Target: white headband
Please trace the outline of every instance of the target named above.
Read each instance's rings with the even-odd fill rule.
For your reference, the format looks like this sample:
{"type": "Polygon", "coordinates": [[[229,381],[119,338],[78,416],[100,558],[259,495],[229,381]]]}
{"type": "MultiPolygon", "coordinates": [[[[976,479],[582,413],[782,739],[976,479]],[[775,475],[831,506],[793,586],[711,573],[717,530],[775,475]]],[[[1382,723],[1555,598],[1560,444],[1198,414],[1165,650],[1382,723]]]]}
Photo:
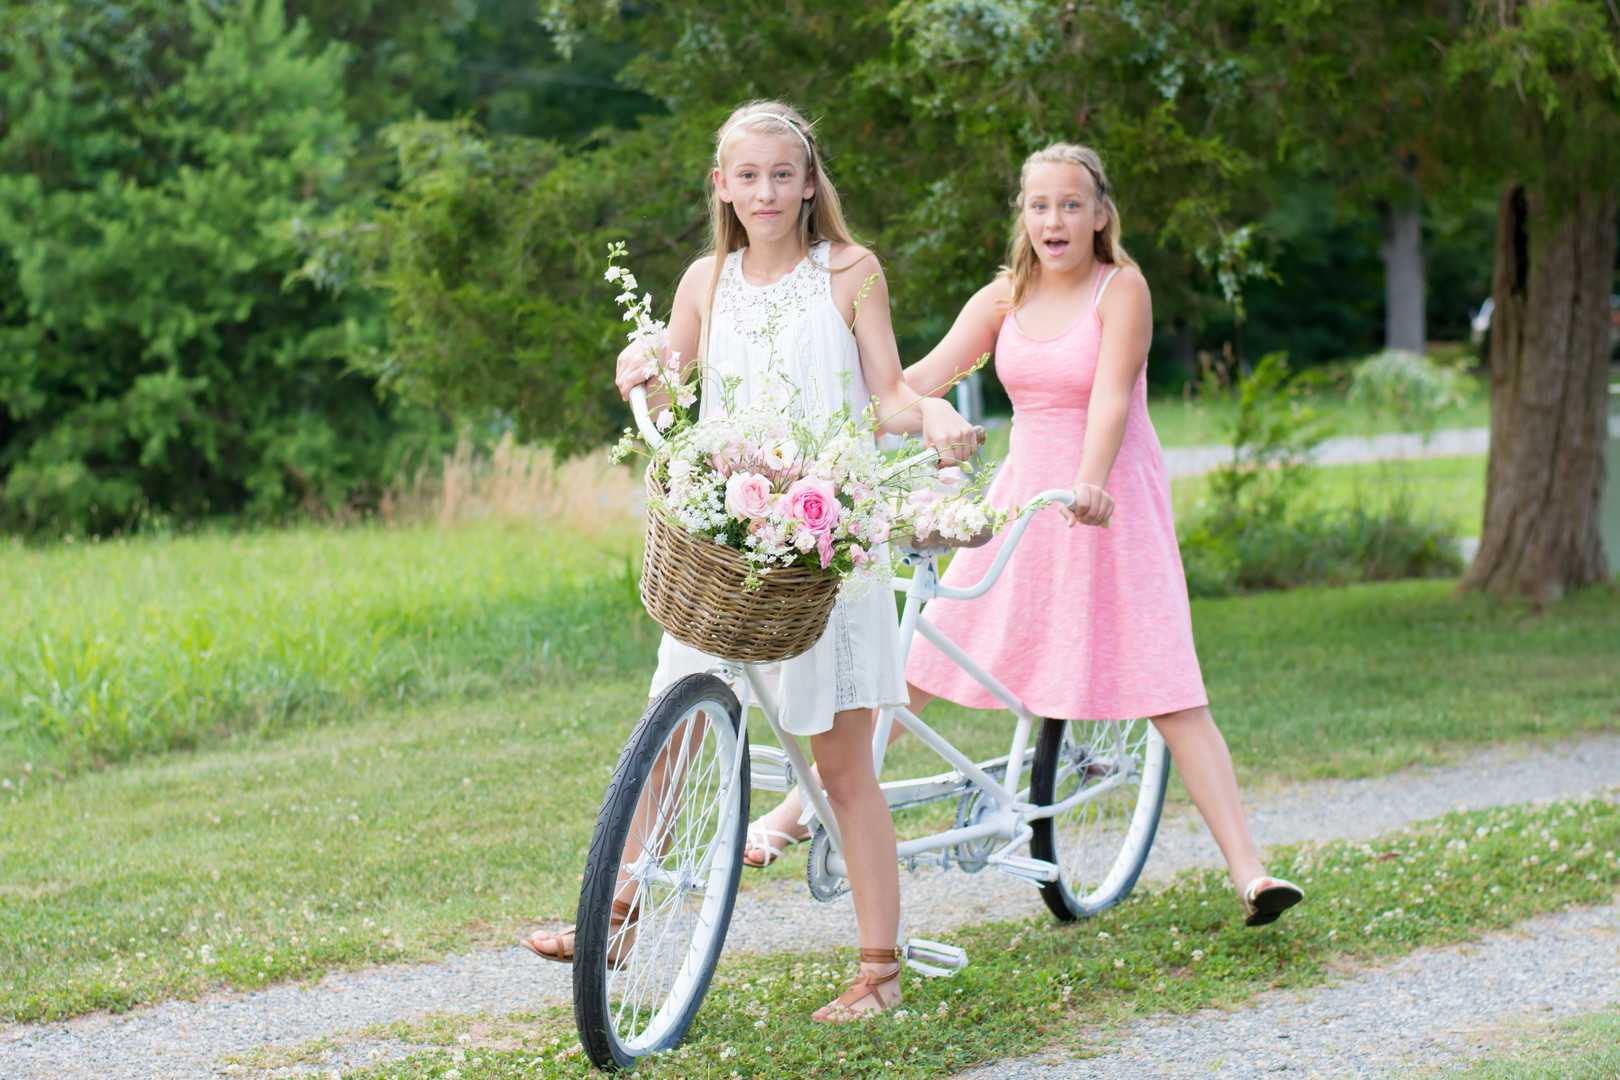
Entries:
{"type": "Polygon", "coordinates": [[[773,119],[786,125],[799,137],[806,151],[808,162],[813,161],[814,155],[807,137],[796,122],[787,115],[773,112],[756,112],[738,119],[721,134],[716,147],[716,161],[719,162],[721,150],[732,133],[748,123],[761,118],[773,119]]]}

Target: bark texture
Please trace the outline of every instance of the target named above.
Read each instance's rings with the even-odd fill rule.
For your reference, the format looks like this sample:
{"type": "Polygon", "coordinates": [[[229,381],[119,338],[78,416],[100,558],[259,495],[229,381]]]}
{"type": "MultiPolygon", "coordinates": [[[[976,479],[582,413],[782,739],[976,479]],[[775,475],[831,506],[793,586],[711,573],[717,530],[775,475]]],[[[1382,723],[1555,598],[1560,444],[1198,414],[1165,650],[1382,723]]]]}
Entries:
{"type": "Polygon", "coordinates": [[[1615,254],[1616,199],[1613,191],[1584,191],[1555,200],[1539,190],[1515,186],[1506,190],[1500,204],[1494,263],[1494,310],[1490,343],[1491,427],[1485,512],[1479,551],[1464,580],[1465,587],[1547,603],[1573,588],[1606,580],[1608,575],[1598,526],[1604,474],[1610,276],[1615,254]]]}

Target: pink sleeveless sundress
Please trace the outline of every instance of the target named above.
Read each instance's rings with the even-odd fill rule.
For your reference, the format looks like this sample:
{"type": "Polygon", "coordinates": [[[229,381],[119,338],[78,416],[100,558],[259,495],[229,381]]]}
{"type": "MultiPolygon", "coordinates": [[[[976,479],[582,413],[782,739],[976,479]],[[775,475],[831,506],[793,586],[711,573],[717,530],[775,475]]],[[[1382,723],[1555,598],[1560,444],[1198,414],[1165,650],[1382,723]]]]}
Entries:
{"type": "MultiPolygon", "coordinates": [[[[1055,508],[1037,513],[996,585],[975,601],[935,599],[925,609],[926,617],[1042,717],[1081,720],[1119,720],[1155,716],[1208,704],[1194,643],[1184,574],[1177,544],[1163,453],[1147,412],[1145,369],[1133,387],[1122,443],[1105,487],[1117,504],[1109,527],[1069,526],[1055,508]]],[[[1071,487],[1081,460],[1089,400],[1099,354],[1101,323],[1096,304],[1116,268],[1100,275],[1090,307],[1056,339],[1033,339],[1022,332],[1013,313],[1003,319],[993,363],[1014,407],[1010,448],[987,493],[992,505],[1020,508],[1042,490],[1071,487]]],[[[914,637],[906,671],[907,681],[938,697],[976,708],[1004,707],[920,635],[914,637]]],[[[966,586],[979,581],[1000,548],[1000,537],[983,547],[958,552],[942,578],[946,585],[966,586]]]]}

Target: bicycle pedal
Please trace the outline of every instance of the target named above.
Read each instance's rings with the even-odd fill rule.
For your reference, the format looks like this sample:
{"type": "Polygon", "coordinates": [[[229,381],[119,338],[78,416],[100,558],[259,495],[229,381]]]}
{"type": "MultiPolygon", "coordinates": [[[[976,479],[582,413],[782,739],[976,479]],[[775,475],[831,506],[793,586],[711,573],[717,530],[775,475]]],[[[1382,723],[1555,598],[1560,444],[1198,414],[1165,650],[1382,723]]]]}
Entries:
{"type": "Polygon", "coordinates": [[[965,950],[949,944],[922,939],[910,938],[904,948],[905,963],[912,969],[927,977],[949,977],[969,965],[965,950]]]}
{"type": "Polygon", "coordinates": [[[750,744],[750,784],[753,789],[783,792],[791,791],[796,783],[790,760],[783,750],[776,747],[762,744],[750,744]]]}
{"type": "Polygon", "coordinates": [[[1053,862],[1010,854],[990,859],[991,865],[1000,871],[1014,877],[1042,884],[1057,880],[1059,876],[1059,869],[1053,862]]]}

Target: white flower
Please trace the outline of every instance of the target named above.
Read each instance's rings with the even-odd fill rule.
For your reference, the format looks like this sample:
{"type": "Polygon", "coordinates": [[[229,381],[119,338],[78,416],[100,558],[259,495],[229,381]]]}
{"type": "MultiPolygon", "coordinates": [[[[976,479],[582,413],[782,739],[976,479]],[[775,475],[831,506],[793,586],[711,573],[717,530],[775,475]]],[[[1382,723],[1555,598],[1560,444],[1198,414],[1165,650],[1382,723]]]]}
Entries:
{"type": "Polygon", "coordinates": [[[667,408],[660,411],[655,420],[655,425],[659,431],[667,431],[674,423],[674,414],[667,408]]]}

